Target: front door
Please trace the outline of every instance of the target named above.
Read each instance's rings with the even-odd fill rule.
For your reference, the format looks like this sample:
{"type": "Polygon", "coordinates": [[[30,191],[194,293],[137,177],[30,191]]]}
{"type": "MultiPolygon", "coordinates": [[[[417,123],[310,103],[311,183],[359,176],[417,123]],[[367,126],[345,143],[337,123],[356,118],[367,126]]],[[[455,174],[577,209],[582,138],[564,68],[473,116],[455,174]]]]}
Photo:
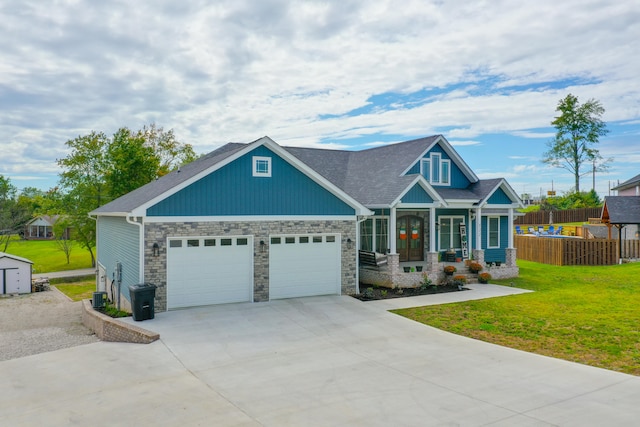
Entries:
{"type": "Polygon", "coordinates": [[[397,219],[397,228],[396,232],[397,240],[397,250],[400,262],[411,261],[423,261],[423,219],[416,216],[404,216],[397,219]]]}

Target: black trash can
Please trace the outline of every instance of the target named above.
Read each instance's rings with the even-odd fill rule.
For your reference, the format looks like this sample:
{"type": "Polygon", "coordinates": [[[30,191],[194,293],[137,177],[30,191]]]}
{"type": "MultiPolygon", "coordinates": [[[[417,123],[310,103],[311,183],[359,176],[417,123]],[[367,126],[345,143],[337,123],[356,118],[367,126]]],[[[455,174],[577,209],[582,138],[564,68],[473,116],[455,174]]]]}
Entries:
{"type": "Polygon", "coordinates": [[[156,287],[156,285],[149,283],[138,284],[129,286],[132,310],[132,316],[135,321],[141,321],[155,318],[154,317],[154,302],[156,287]]]}

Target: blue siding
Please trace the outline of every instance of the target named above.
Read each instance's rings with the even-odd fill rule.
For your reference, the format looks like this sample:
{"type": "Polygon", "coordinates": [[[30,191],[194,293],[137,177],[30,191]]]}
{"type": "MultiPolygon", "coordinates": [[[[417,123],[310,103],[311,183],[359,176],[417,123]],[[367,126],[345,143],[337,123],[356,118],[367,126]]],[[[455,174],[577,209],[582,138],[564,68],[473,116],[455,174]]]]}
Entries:
{"type": "Polygon", "coordinates": [[[421,174],[420,173],[420,160],[419,160],[411,167],[405,175],[421,174]]]}
{"type": "Polygon", "coordinates": [[[499,220],[500,224],[500,233],[499,240],[500,248],[496,248],[488,249],[487,217],[482,217],[482,247],[485,251],[484,255],[485,261],[496,262],[494,261],[506,262],[506,249],[508,245],[508,216],[501,216],[499,220]]]}
{"type": "Polygon", "coordinates": [[[433,199],[429,195],[420,185],[417,184],[407,192],[400,202],[404,203],[432,203],[433,199]]]}
{"type": "Polygon", "coordinates": [[[511,204],[512,202],[511,200],[508,196],[502,189],[503,188],[498,188],[494,193],[488,200],[488,204],[511,204]]]}
{"type": "MultiPolygon", "coordinates": [[[[467,188],[471,183],[464,174],[458,165],[451,159],[440,145],[441,144],[436,144],[432,149],[427,152],[423,158],[429,158],[432,153],[440,153],[443,160],[451,160],[451,180],[449,185],[443,185],[433,184],[431,185],[452,188],[467,188]]],[[[417,161],[409,170],[406,175],[415,174],[420,174],[420,161],[417,161]]],[[[431,182],[430,177],[426,177],[427,181],[431,182]]]]}
{"type": "Polygon", "coordinates": [[[139,245],[140,230],[137,226],[127,223],[125,219],[120,217],[106,217],[100,216],[97,220],[97,252],[98,262],[105,267],[107,276],[107,285],[113,280],[117,261],[122,264],[122,280],[121,287],[122,293],[126,298],[130,300],[128,286],[139,283],[140,260],[139,245]]]}
{"type": "Polygon", "coordinates": [[[292,166],[266,147],[262,146],[205,177],[148,209],[147,216],[206,216],[283,215],[355,215],[355,210],[292,166]],[[271,157],[272,177],[253,177],[252,156],[271,157]]]}

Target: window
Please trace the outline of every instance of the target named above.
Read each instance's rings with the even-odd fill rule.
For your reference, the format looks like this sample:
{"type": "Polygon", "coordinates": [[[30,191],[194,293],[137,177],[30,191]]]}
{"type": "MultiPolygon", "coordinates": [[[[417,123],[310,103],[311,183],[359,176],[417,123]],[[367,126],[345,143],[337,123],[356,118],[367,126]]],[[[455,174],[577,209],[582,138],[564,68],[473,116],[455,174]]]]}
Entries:
{"type": "Polygon", "coordinates": [[[440,238],[440,242],[439,246],[441,250],[445,251],[451,248],[456,249],[460,249],[461,247],[460,224],[464,224],[464,217],[439,217],[439,221],[440,229],[439,234],[440,238]]]}
{"type": "Polygon", "coordinates": [[[248,239],[246,238],[238,238],[236,241],[236,245],[240,246],[244,246],[248,244],[248,239]]]}
{"type": "Polygon", "coordinates": [[[177,248],[182,247],[182,240],[170,240],[169,242],[169,246],[172,248],[177,248]]]}
{"type": "Polygon", "coordinates": [[[285,244],[294,244],[295,242],[295,237],[285,237],[285,244]]]}
{"type": "Polygon", "coordinates": [[[205,247],[209,247],[216,246],[216,239],[205,239],[204,241],[204,245],[205,247]]]}
{"type": "Polygon", "coordinates": [[[431,182],[434,183],[439,183],[440,181],[440,177],[441,173],[440,168],[441,164],[440,161],[441,157],[440,154],[431,154],[431,162],[433,166],[432,171],[432,177],[431,182]]]}
{"type": "Polygon", "coordinates": [[[323,240],[322,236],[313,236],[313,240],[312,238],[313,243],[322,243],[323,241],[323,240]]]}
{"type": "Polygon", "coordinates": [[[500,217],[487,217],[487,232],[488,240],[487,238],[488,243],[487,248],[500,248],[500,217]]]}
{"type": "Polygon", "coordinates": [[[373,219],[367,219],[360,224],[360,250],[373,251],[381,253],[387,253],[388,247],[388,218],[377,218],[373,219]]]}
{"type": "Polygon", "coordinates": [[[421,173],[431,184],[450,185],[451,177],[451,160],[447,159],[442,159],[442,153],[431,153],[429,157],[421,160],[421,173]]]}
{"type": "Polygon", "coordinates": [[[281,244],[281,238],[279,237],[272,237],[271,240],[271,244],[281,244]]]}
{"type": "Polygon", "coordinates": [[[224,238],[222,239],[221,240],[221,246],[231,246],[232,244],[232,239],[230,238],[224,238]]]}
{"type": "Polygon", "coordinates": [[[187,247],[199,247],[200,241],[196,239],[191,239],[187,240],[187,247]]]}
{"type": "Polygon", "coordinates": [[[441,165],[441,178],[440,183],[444,185],[448,185],[449,184],[450,176],[450,160],[442,160],[441,165]]]}
{"type": "Polygon", "coordinates": [[[263,157],[253,156],[253,177],[271,177],[271,157],[263,157]]]}
{"type": "Polygon", "coordinates": [[[309,237],[304,236],[306,237],[300,237],[299,239],[299,243],[309,243],[309,237]]]}
{"type": "Polygon", "coordinates": [[[326,236],[326,242],[329,243],[334,243],[335,241],[335,236],[326,236]]]}

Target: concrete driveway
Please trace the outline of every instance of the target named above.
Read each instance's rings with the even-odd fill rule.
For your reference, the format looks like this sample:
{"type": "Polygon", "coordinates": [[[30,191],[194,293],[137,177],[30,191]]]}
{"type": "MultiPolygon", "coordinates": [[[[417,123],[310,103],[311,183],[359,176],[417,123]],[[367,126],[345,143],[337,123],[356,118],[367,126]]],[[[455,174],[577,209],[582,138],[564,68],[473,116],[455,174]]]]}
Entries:
{"type": "Polygon", "coordinates": [[[267,303],[221,305],[156,314],[156,319],[136,323],[161,334],[161,340],[149,345],[106,343],[102,342],[0,363],[0,417],[2,426],[102,425],[207,426],[211,425],[322,426],[364,425],[399,426],[485,425],[498,426],[625,426],[637,424],[640,414],[640,378],[500,347],[442,332],[389,313],[384,305],[360,302],[352,298],[335,296],[284,300],[267,303]]]}

